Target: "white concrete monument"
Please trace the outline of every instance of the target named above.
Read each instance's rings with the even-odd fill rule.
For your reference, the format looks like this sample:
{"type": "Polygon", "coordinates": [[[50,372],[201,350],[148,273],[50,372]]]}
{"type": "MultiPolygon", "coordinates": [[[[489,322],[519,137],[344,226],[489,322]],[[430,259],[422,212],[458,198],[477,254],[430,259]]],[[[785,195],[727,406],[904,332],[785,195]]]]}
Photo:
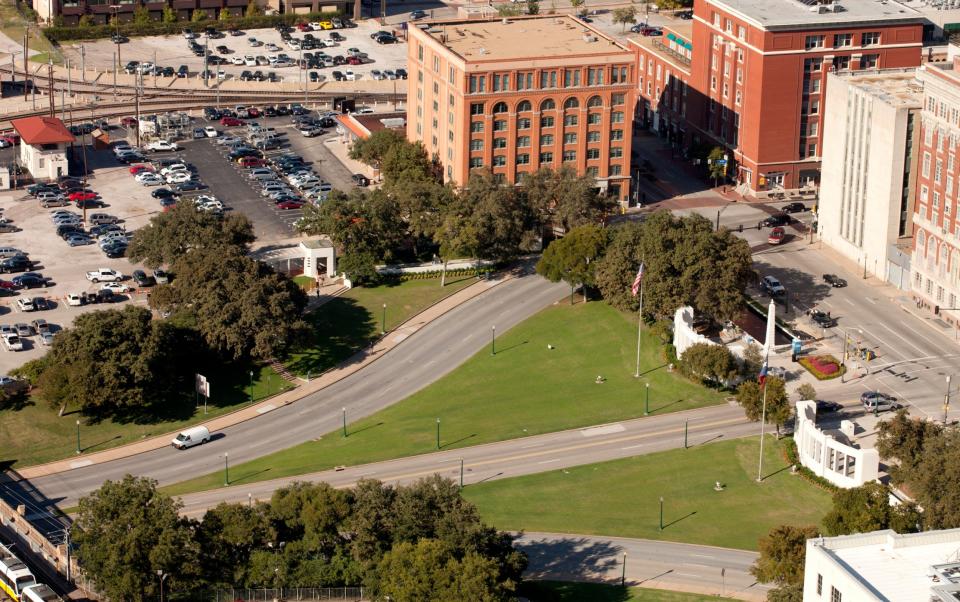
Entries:
{"type": "Polygon", "coordinates": [[[765,337],[763,348],[763,357],[768,357],[774,346],[775,336],[775,312],[775,303],[773,299],[771,299],[769,304],[765,337]]]}

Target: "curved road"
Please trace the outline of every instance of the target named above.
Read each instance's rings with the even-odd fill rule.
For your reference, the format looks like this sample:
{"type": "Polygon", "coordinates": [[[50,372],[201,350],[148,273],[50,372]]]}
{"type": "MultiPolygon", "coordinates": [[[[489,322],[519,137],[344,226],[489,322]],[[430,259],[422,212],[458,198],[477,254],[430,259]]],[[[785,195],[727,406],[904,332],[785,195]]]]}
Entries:
{"type": "Polygon", "coordinates": [[[304,442],[339,428],[342,418],[341,408],[346,407],[352,421],[374,413],[407,397],[449,372],[489,344],[490,328],[494,325],[502,333],[570,293],[565,283],[553,284],[529,272],[501,284],[449,312],[425,327],[371,365],[318,392],[287,406],[270,411],[269,418],[250,420],[222,431],[223,436],[200,448],[179,452],[170,447],[115,461],[94,465],[31,480],[32,484],[52,502],[64,506],[74,506],[80,497],[100,487],[104,480],[121,478],[128,473],[155,478],[162,484],[168,484],[217,471],[223,467],[223,453],[229,453],[231,463],[248,461],[304,442]]]}

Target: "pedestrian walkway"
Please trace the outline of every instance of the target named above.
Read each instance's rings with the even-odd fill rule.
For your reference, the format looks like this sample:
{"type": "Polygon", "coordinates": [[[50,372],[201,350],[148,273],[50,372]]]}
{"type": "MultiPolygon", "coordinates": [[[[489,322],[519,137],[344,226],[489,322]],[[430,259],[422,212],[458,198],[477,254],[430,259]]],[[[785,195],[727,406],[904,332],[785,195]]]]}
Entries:
{"type": "MultiPolygon", "coordinates": [[[[298,401],[331,385],[370,365],[388,353],[425,326],[448,312],[513,277],[508,273],[499,278],[480,281],[443,299],[414,316],[380,339],[369,348],[359,352],[339,365],[295,388],[266,399],[260,402],[201,424],[213,432],[222,430],[298,401]]],[[[80,457],[65,459],[22,469],[18,471],[23,478],[32,479],[140,454],[166,447],[176,433],[172,432],[160,436],[80,457]]]]}

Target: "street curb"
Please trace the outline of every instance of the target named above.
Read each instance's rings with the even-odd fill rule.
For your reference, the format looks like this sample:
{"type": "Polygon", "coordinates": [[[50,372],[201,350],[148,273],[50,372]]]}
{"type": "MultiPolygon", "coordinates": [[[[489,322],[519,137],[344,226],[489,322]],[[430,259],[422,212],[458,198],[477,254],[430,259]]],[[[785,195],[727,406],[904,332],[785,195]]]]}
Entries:
{"type": "MultiPolygon", "coordinates": [[[[323,390],[378,360],[394,349],[410,337],[405,337],[393,345],[379,352],[374,352],[376,345],[384,343],[390,334],[395,333],[427,312],[432,310],[440,303],[466,291],[470,291],[466,298],[423,323],[421,328],[488,291],[515,278],[512,274],[506,273],[503,278],[495,281],[484,280],[446,296],[396,327],[393,331],[377,340],[375,344],[357,353],[367,353],[366,360],[358,363],[354,361],[355,354],[324,373],[325,374],[337,369],[352,369],[341,378],[305,392],[303,384],[260,401],[254,405],[243,407],[213,419],[209,422],[199,422],[191,426],[207,426],[212,431],[231,427],[266,414],[274,410],[299,401],[312,394],[323,390]],[[283,395],[301,391],[300,396],[275,406],[269,402],[283,395]],[[241,412],[248,412],[249,416],[237,419],[241,412]],[[225,423],[212,427],[213,423],[221,420],[225,423]]],[[[144,440],[133,442],[97,453],[109,457],[100,459],[92,456],[67,458],[16,470],[23,479],[42,477],[134,456],[166,447],[177,431],[173,431],[144,440]],[[124,449],[142,445],[145,448],[135,451],[124,449]],[[117,454],[118,450],[126,452],[117,454]]]]}

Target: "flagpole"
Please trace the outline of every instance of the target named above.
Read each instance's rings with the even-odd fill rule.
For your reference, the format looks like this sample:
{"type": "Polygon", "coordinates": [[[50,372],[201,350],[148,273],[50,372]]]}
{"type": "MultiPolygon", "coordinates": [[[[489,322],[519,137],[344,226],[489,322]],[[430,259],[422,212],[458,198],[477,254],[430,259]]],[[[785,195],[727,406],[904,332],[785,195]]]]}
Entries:
{"type": "MultiPolygon", "coordinates": [[[[764,372],[764,377],[762,385],[763,391],[762,402],[761,432],[759,462],[758,465],[758,473],[757,482],[762,482],[763,478],[762,474],[765,420],[767,391],[766,390],[766,375],[764,372]]],[[[766,372],[768,364],[769,351],[768,350],[764,360],[763,369],[766,372]]]]}
{"type": "Polygon", "coordinates": [[[641,279],[640,286],[640,308],[638,314],[638,324],[637,347],[636,363],[635,378],[638,378],[640,374],[640,364],[641,342],[642,317],[643,299],[643,282],[641,279]]]}

